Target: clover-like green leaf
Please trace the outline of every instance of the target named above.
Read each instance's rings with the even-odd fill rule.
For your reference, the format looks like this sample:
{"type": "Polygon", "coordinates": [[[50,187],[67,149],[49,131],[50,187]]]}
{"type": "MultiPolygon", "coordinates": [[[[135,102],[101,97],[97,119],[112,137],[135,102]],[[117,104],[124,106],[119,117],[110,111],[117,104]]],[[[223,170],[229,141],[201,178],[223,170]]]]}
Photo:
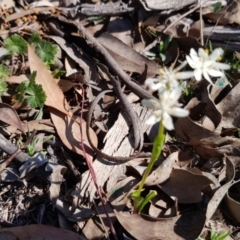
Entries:
{"type": "Polygon", "coordinates": [[[25,40],[17,34],[15,34],[10,37],[5,39],[4,41],[5,47],[9,52],[11,54],[15,53],[18,54],[23,54],[27,52],[27,44],[25,40]]]}
{"type": "Polygon", "coordinates": [[[37,45],[35,51],[36,49],[36,52],[40,58],[44,63],[47,67],[55,63],[54,62],[55,55],[57,52],[57,45],[51,43],[45,40],[41,40],[37,45]]]}
{"type": "Polygon", "coordinates": [[[29,39],[28,40],[29,43],[34,46],[38,45],[42,40],[39,33],[33,33],[29,39]]]}
{"type": "Polygon", "coordinates": [[[24,100],[33,108],[37,108],[37,107],[41,108],[43,107],[46,100],[46,95],[41,85],[40,84],[36,84],[35,79],[36,75],[36,71],[32,73],[28,81],[25,81],[20,84],[19,85],[16,89],[17,93],[16,95],[16,99],[20,102],[23,102],[24,100]]]}

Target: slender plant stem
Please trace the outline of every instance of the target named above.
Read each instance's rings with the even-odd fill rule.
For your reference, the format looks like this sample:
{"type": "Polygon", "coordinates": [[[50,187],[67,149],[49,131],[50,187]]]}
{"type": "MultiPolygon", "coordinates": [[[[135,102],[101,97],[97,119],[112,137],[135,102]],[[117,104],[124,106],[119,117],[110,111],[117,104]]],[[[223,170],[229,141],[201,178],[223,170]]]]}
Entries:
{"type": "Polygon", "coordinates": [[[164,130],[164,126],[162,123],[162,121],[161,120],[159,126],[158,130],[158,134],[155,139],[154,141],[152,153],[151,159],[145,172],[143,176],[138,189],[136,193],[137,196],[140,196],[142,189],[146,180],[146,179],[150,173],[154,164],[160,155],[162,150],[162,147],[164,143],[165,137],[164,130]]]}
{"type": "Polygon", "coordinates": [[[146,204],[152,200],[150,199],[153,199],[156,195],[157,197],[157,191],[153,191],[149,193],[146,197],[145,199],[144,197],[144,199],[141,203],[138,208],[138,212],[141,212],[146,204]]]}

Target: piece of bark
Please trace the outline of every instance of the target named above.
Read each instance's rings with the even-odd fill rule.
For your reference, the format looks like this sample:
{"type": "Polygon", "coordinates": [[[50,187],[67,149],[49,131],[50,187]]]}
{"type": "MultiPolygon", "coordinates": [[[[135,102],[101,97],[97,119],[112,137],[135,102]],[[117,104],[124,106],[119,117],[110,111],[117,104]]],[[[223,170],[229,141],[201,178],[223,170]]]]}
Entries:
{"type": "MultiPolygon", "coordinates": [[[[134,136],[130,133],[129,135],[129,127],[123,115],[119,113],[119,116],[112,128],[108,132],[105,138],[105,145],[103,150],[106,154],[118,156],[128,156],[132,154],[134,150],[130,141],[134,136]]],[[[97,158],[93,164],[94,171],[95,171],[99,187],[100,186],[106,186],[106,190],[109,191],[115,184],[118,180],[125,176],[126,167],[126,163],[120,164],[113,163],[97,158]]],[[[81,198],[88,196],[91,202],[92,201],[96,192],[96,189],[92,180],[89,176],[89,171],[86,171],[82,176],[81,182],[77,186],[74,194],[81,202],[81,198]]],[[[145,132],[151,127],[145,124],[150,114],[149,110],[139,105],[133,104],[133,107],[142,122],[143,126],[143,132],[145,132]]]]}
{"type": "Polygon", "coordinates": [[[181,9],[185,7],[186,6],[196,3],[197,3],[197,0],[180,0],[182,1],[176,0],[160,0],[162,1],[156,0],[139,0],[142,4],[144,8],[148,11],[155,10],[167,10],[176,11],[181,9]]]}

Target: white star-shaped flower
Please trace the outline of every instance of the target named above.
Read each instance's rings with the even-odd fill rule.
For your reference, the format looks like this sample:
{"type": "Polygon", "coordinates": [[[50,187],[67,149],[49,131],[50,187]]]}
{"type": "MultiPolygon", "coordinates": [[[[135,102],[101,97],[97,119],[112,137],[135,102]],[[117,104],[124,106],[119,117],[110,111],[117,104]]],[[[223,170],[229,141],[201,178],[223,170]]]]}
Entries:
{"type": "Polygon", "coordinates": [[[224,74],[222,70],[227,70],[231,68],[228,64],[217,62],[219,58],[223,53],[223,49],[219,48],[217,48],[209,55],[201,48],[199,48],[198,53],[192,48],[190,51],[190,56],[186,56],[186,59],[190,67],[194,69],[194,76],[198,82],[202,79],[202,74],[206,80],[212,84],[213,84],[212,80],[211,80],[210,76],[215,77],[220,77],[224,76],[224,74]]]}
{"type": "Polygon", "coordinates": [[[176,68],[174,69],[172,65],[169,69],[164,67],[165,68],[160,69],[160,74],[159,78],[150,78],[145,81],[145,86],[154,91],[158,90],[158,91],[162,92],[167,88],[174,88],[178,87],[178,80],[182,79],[186,79],[190,78],[194,76],[193,72],[189,71],[190,72],[178,72],[187,65],[187,62],[185,60],[183,63],[176,68]]]}
{"type": "Polygon", "coordinates": [[[184,117],[188,116],[189,112],[188,110],[180,108],[181,104],[178,103],[178,100],[181,95],[181,90],[178,86],[176,88],[162,92],[159,95],[159,101],[154,99],[143,99],[142,101],[142,105],[146,107],[154,109],[153,110],[153,112],[149,119],[148,119],[146,123],[152,125],[160,121],[162,121],[162,123],[167,130],[173,130],[174,128],[173,121],[171,116],[178,117],[184,117]]]}

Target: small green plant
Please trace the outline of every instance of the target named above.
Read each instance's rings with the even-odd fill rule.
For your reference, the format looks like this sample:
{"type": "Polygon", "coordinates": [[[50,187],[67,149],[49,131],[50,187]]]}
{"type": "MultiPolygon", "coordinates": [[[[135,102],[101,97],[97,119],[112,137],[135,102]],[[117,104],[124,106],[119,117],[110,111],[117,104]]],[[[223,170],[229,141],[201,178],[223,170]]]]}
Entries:
{"type": "Polygon", "coordinates": [[[142,197],[141,195],[145,182],[151,171],[155,163],[161,154],[162,149],[165,141],[165,129],[170,131],[174,129],[174,125],[172,117],[187,117],[190,112],[186,109],[182,109],[179,100],[182,94],[182,90],[178,80],[183,80],[188,79],[194,76],[197,81],[201,81],[204,77],[211,85],[215,85],[210,77],[224,77],[222,70],[230,70],[230,65],[223,63],[219,63],[218,60],[223,54],[223,49],[217,48],[209,55],[201,48],[198,49],[198,53],[192,48],[189,55],[186,56],[186,60],[174,69],[172,65],[169,69],[163,67],[160,71],[161,74],[159,78],[150,78],[145,81],[145,86],[154,91],[158,91],[158,99],[143,99],[141,102],[143,106],[153,109],[152,114],[146,122],[146,123],[151,125],[159,123],[157,135],[154,140],[151,158],[146,170],[145,171],[137,189],[130,195],[134,202],[135,212],[141,212],[146,204],[157,194],[155,191],[149,193],[146,197],[142,197]],[[181,71],[188,63],[193,70],[194,71],[181,71]]]}
{"type": "Polygon", "coordinates": [[[214,13],[215,12],[219,12],[220,11],[222,7],[222,3],[220,1],[218,2],[217,2],[212,5],[211,6],[211,7],[214,13]]]}
{"type": "Polygon", "coordinates": [[[0,98],[7,90],[8,89],[7,84],[5,80],[5,78],[11,74],[11,72],[8,68],[3,65],[0,64],[0,98]]]}
{"type": "MultiPolygon", "coordinates": [[[[42,39],[38,33],[34,33],[29,39],[28,41],[31,45],[35,47],[35,50],[38,55],[43,62],[48,68],[53,64],[54,64],[54,59],[57,52],[57,45],[53,44],[50,42],[42,39]]],[[[13,34],[12,36],[5,39],[4,41],[5,47],[8,51],[10,55],[15,54],[26,54],[27,52],[27,43],[21,36],[17,34],[13,34]]]]}
{"type": "Polygon", "coordinates": [[[52,71],[52,75],[54,78],[58,78],[66,74],[66,71],[59,69],[54,69],[56,70],[52,71]]]}
{"type": "Polygon", "coordinates": [[[232,71],[236,71],[235,72],[239,71],[240,67],[240,61],[238,57],[237,58],[236,53],[234,53],[232,54],[231,65],[232,71]]]}
{"type": "MultiPolygon", "coordinates": [[[[232,233],[226,230],[223,230],[217,233],[214,229],[211,229],[210,238],[208,239],[213,240],[224,240],[232,233]]],[[[198,237],[200,238],[195,239],[198,240],[205,240],[205,239],[198,237]]]]}
{"type": "Polygon", "coordinates": [[[57,52],[57,45],[55,45],[45,40],[43,40],[35,47],[36,52],[40,58],[47,67],[51,67],[49,66],[55,63],[54,59],[57,52]]]}
{"type": "Polygon", "coordinates": [[[189,87],[188,84],[186,81],[182,81],[180,84],[180,85],[182,89],[182,90],[186,96],[186,97],[191,98],[192,95],[193,97],[193,90],[190,85],[189,87]]]}
{"type": "Polygon", "coordinates": [[[27,43],[21,36],[17,34],[13,34],[12,36],[5,39],[4,41],[5,47],[9,52],[9,54],[23,54],[27,53],[27,43]]]}
{"type": "Polygon", "coordinates": [[[34,33],[29,39],[29,43],[35,47],[35,51],[46,66],[49,67],[53,64],[54,64],[54,59],[57,52],[57,45],[51,43],[51,42],[41,39],[40,35],[38,33],[34,33]]]}
{"type": "Polygon", "coordinates": [[[36,146],[39,140],[40,139],[35,138],[30,142],[32,143],[29,143],[26,147],[27,154],[30,156],[33,156],[35,153],[36,146]]]}
{"type": "Polygon", "coordinates": [[[41,41],[42,40],[40,36],[41,35],[37,33],[33,33],[29,39],[28,40],[29,44],[34,45],[32,46],[37,46],[41,41]]]}
{"type": "MultiPolygon", "coordinates": [[[[158,45],[158,49],[157,51],[159,52],[155,53],[151,52],[146,52],[146,54],[150,59],[154,59],[158,57],[163,61],[167,60],[166,59],[166,52],[168,48],[170,43],[171,43],[173,36],[174,35],[170,35],[165,41],[160,41],[158,45]]],[[[155,37],[157,37],[155,33],[151,32],[149,33],[155,37]]]]}
{"type": "Polygon", "coordinates": [[[44,104],[46,100],[46,95],[41,85],[37,84],[36,84],[35,80],[36,76],[36,71],[32,73],[29,79],[29,80],[22,82],[16,89],[17,94],[16,95],[16,100],[21,103],[24,101],[25,101],[33,108],[43,108],[44,104]]]}
{"type": "Polygon", "coordinates": [[[93,23],[95,25],[99,24],[105,21],[107,18],[102,16],[90,16],[92,17],[88,17],[88,21],[93,23]]]}
{"type": "MultiPolygon", "coordinates": [[[[32,141],[26,146],[26,151],[29,156],[33,156],[36,152],[36,147],[38,143],[39,139],[35,137],[34,137],[32,141]]],[[[53,138],[53,135],[49,135],[51,136],[46,136],[48,137],[44,138],[43,143],[53,138]]],[[[28,133],[28,134],[30,138],[30,133],[28,133]]],[[[43,152],[44,154],[44,151],[43,152]]]]}

